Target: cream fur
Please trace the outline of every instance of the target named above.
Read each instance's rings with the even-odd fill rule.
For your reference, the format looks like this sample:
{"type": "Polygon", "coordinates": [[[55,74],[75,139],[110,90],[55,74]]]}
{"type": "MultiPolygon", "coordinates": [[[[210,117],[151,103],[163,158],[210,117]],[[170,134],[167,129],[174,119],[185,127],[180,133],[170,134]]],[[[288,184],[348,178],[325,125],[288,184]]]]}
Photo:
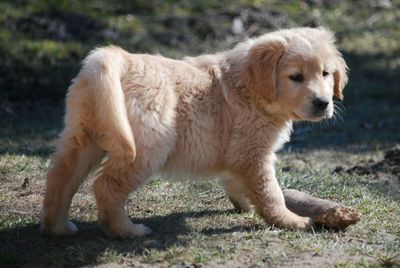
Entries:
{"type": "Polygon", "coordinates": [[[44,231],[56,234],[72,234],[78,230],[73,223],[68,221],[68,211],[72,198],[83,179],[107,156],[100,173],[94,184],[94,188],[100,224],[112,235],[127,237],[147,234],[150,230],[142,225],[132,223],[126,215],[124,204],[130,192],[137,190],[150,176],[161,173],[171,177],[220,177],[227,194],[234,204],[244,210],[255,209],[267,223],[284,228],[303,229],[310,226],[312,220],[294,214],[286,208],[281,190],[277,182],[274,169],[275,153],[289,139],[293,120],[319,120],[331,117],[333,113],[332,95],[342,98],[342,91],[347,80],[346,65],[340,54],[335,48],[333,34],[324,29],[299,28],[271,33],[237,45],[234,49],[217,54],[173,60],[158,55],[132,54],[114,46],[95,49],[84,61],[82,69],[69,88],[66,105],[65,130],[61,133],[47,178],[47,185],[41,226],[44,231]],[[311,103],[316,97],[330,100],[326,110],[317,115],[311,103]],[[290,77],[300,73],[304,78],[304,82],[294,82],[290,77]]]}

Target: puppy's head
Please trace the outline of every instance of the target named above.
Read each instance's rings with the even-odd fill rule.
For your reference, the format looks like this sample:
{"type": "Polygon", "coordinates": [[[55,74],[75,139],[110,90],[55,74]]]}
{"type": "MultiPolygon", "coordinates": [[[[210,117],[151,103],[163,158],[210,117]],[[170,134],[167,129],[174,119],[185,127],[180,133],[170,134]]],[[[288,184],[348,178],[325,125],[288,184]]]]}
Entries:
{"type": "Polygon", "coordinates": [[[247,63],[242,73],[242,80],[249,90],[269,103],[269,107],[275,107],[274,112],[286,114],[291,120],[307,120],[314,121],[332,117],[334,108],[333,103],[333,95],[342,100],[343,96],[343,89],[347,82],[347,66],[340,53],[335,47],[333,34],[325,29],[299,28],[271,33],[254,40],[247,55],[247,63]]]}

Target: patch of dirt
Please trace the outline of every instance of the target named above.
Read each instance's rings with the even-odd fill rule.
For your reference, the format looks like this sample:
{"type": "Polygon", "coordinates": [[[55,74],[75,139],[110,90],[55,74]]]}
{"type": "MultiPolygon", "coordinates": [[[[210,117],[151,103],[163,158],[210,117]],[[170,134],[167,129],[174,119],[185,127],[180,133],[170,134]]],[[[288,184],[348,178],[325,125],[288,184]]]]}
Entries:
{"type": "Polygon", "coordinates": [[[386,151],[384,155],[384,159],[379,162],[369,161],[365,164],[359,164],[345,170],[347,173],[352,174],[365,175],[372,174],[387,173],[397,177],[400,181],[400,148],[397,148],[386,151]]]}
{"type": "Polygon", "coordinates": [[[342,173],[362,175],[375,175],[376,177],[368,181],[372,184],[378,183],[384,188],[388,191],[393,191],[393,189],[398,189],[400,182],[400,147],[398,146],[393,149],[388,150],[384,153],[384,157],[381,161],[368,160],[368,161],[359,163],[351,167],[347,168],[342,166],[338,166],[334,169],[333,173],[342,173]]]}

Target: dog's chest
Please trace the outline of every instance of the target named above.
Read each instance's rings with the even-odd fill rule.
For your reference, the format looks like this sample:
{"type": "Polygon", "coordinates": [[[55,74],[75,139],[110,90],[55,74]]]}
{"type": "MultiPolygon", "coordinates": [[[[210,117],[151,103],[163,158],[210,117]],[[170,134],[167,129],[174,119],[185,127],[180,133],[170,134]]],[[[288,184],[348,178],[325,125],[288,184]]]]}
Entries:
{"type": "Polygon", "coordinates": [[[289,120],[279,132],[277,132],[275,140],[272,147],[272,150],[275,152],[282,148],[284,145],[286,143],[290,141],[290,136],[293,129],[292,122],[290,121],[289,120]]]}

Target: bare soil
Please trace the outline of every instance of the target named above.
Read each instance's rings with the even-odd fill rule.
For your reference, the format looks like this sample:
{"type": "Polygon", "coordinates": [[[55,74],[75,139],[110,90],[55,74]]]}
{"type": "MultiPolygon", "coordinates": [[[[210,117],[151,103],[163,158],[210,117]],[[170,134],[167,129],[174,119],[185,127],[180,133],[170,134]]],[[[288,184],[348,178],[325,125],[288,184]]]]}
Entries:
{"type": "Polygon", "coordinates": [[[355,165],[350,167],[346,168],[342,166],[338,166],[334,169],[334,173],[339,173],[343,174],[367,176],[367,180],[365,182],[370,185],[374,185],[379,188],[385,192],[397,192],[400,186],[400,149],[398,145],[394,148],[384,152],[384,156],[382,160],[377,161],[370,159],[366,161],[362,161],[355,165]]]}
{"type": "Polygon", "coordinates": [[[346,172],[350,174],[364,175],[371,174],[380,175],[378,174],[385,173],[394,176],[400,182],[400,148],[395,148],[385,152],[383,160],[376,162],[371,160],[364,164],[358,164],[350,168],[346,169],[346,172]]]}

